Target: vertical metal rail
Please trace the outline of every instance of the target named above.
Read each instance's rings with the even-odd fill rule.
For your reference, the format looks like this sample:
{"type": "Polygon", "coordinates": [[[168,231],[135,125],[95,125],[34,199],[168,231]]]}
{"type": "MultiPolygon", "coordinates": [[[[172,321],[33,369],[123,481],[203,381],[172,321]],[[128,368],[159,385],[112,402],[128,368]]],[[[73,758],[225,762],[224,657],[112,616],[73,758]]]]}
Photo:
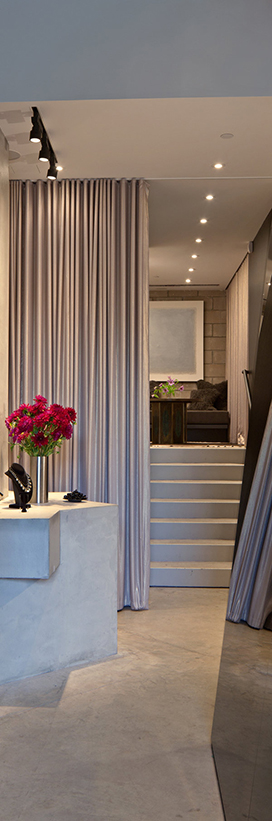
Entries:
{"type": "Polygon", "coordinates": [[[251,372],[245,369],[241,371],[244,377],[245,386],[247,395],[249,408],[251,409],[252,401],[251,391],[249,382],[248,375],[251,372]]]}

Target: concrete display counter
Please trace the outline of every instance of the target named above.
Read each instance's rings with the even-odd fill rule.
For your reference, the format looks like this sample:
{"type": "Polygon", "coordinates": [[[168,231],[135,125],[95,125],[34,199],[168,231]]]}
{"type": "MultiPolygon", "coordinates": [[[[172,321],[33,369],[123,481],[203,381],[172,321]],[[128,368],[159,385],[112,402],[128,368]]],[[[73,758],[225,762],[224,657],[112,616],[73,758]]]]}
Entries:
{"type": "Polygon", "coordinates": [[[57,669],[73,664],[99,660],[117,652],[117,568],[118,506],[91,502],[70,504],[63,501],[63,493],[49,494],[49,504],[41,506],[34,505],[25,513],[9,509],[7,500],[0,504],[0,683],[57,669]]]}

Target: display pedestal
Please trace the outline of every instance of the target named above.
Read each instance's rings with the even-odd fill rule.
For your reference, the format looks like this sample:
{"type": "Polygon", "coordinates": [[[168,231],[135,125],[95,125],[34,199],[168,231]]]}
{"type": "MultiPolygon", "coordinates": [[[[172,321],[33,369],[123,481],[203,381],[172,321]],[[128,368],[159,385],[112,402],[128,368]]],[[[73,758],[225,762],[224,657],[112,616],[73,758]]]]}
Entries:
{"type": "Polygon", "coordinates": [[[57,669],[73,664],[99,660],[117,652],[117,572],[118,506],[91,502],[70,504],[63,501],[63,493],[49,494],[49,503],[43,506],[34,504],[25,515],[19,510],[10,510],[6,500],[0,504],[0,683],[57,669]]]}

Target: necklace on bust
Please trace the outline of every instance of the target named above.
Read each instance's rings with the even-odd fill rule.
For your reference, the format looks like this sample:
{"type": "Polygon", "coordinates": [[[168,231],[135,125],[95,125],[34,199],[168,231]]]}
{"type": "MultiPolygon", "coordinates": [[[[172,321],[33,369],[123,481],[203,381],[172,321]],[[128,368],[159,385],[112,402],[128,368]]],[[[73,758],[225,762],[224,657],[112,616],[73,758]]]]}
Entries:
{"type": "Polygon", "coordinates": [[[33,492],[33,483],[31,477],[26,472],[22,466],[14,463],[6,470],[6,475],[12,480],[15,499],[15,503],[10,504],[9,507],[17,509],[21,508],[22,512],[26,512],[30,505],[29,503],[33,492]]]}

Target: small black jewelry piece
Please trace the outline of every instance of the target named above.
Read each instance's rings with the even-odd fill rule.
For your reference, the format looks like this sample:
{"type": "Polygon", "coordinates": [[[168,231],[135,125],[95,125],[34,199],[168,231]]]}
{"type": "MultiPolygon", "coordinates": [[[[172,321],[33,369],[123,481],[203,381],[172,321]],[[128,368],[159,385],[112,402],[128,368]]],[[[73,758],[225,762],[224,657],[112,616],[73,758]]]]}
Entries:
{"type": "Polygon", "coordinates": [[[31,478],[20,464],[13,463],[9,469],[4,473],[12,480],[15,499],[15,503],[10,504],[9,508],[17,509],[21,508],[22,512],[27,512],[27,508],[32,507],[29,503],[33,492],[33,484],[31,478]]]}
{"type": "Polygon", "coordinates": [[[87,497],[76,489],[72,492],[67,493],[63,498],[67,501],[76,503],[87,500],[87,497]]]}

